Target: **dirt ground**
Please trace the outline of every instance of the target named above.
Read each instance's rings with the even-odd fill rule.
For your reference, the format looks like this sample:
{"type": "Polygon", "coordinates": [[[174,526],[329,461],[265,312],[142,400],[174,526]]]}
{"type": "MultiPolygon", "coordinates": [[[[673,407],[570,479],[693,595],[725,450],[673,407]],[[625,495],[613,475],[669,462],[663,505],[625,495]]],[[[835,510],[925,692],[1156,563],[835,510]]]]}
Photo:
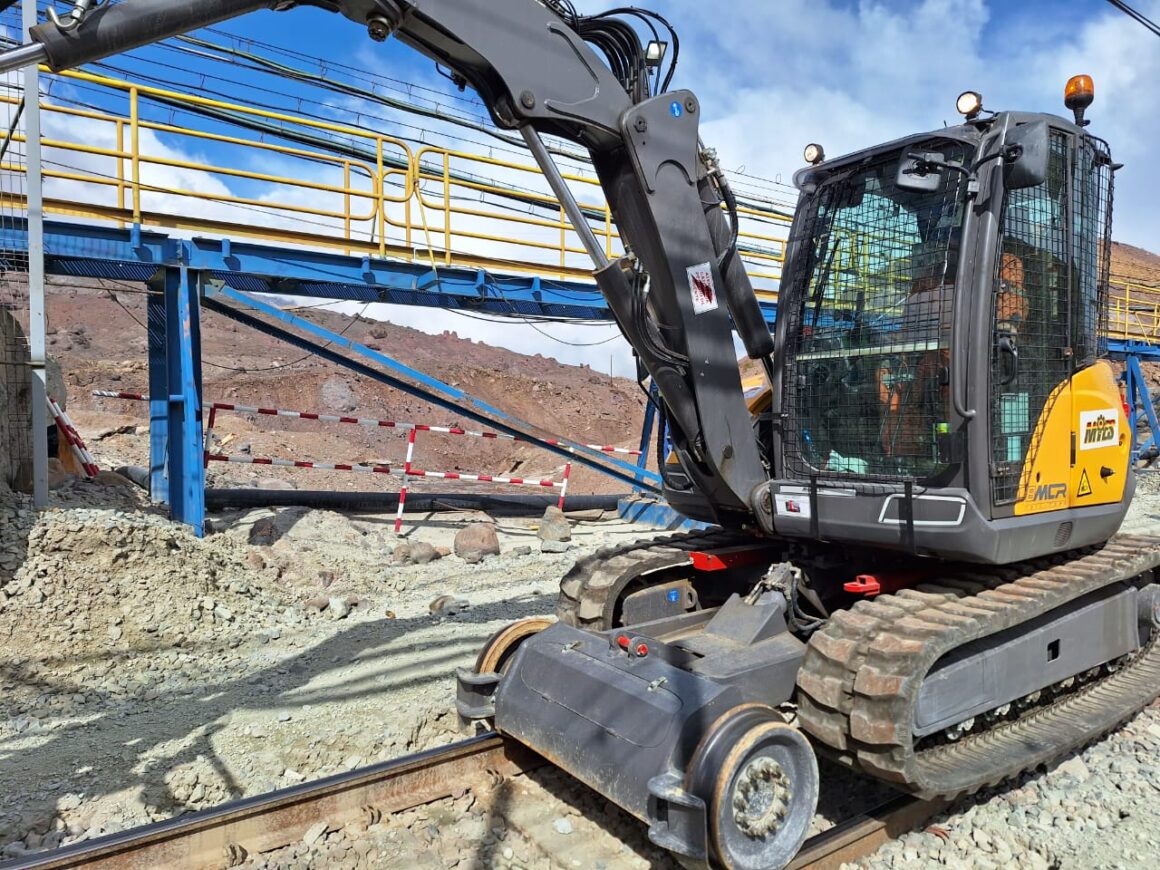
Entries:
{"type": "MultiPolygon", "coordinates": [[[[133,826],[458,739],[451,701],[453,669],[470,665],[489,634],[515,618],[552,612],[557,582],[576,556],[600,546],[642,537],[642,530],[613,519],[575,522],[570,553],[540,554],[532,519],[499,519],[497,527],[503,553],[472,566],[452,555],[425,565],[391,566],[391,518],[289,508],[225,513],[211,519],[213,532],[202,541],[160,518],[136,490],[75,482],[54,493],[54,508],[37,516],[22,496],[6,495],[0,503],[5,532],[0,561],[0,775],[5,797],[0,809],[0,847],[5,857],[133,826]],[[464,610],[432,612],[431,605],[446,594],[469,602],[464,610]]],[[[455,531],[477,514],[408,516],[404,538],[448,546],[455,531]]],[[[1160,530],[1160,477],[1145,478],[1125,528],[1160,530]]],[[[636,832],[627,847],[638,860],[659,861],[636,832]]]]}

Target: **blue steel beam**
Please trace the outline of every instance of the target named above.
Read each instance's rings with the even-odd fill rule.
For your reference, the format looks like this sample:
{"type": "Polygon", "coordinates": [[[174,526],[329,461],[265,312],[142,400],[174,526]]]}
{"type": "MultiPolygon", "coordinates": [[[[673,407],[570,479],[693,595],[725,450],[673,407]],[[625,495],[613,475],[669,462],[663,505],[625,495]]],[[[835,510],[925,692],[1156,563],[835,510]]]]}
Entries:
{"type": "Polygon", "coordinates": [[[211,285],[203,288],[205,305],[212,310],[349,369],[447,409],[548,450],[570,461],[579,461],[628,484],[656,492],[660,481],[658,474],[564,439],[555,439],[565,446],[552,444],[534,434],[537,428],[436,379],[408,367],[391,358],[299,317],[229,288],[211,285]],[[255,309],[270,317],[308,333],[313,338],[305,338],[277,327],[225,304],[223,299],[255,309]],[[329,349],[330,344],[340,346],[398,373],[401,377],[385,373],[329,349]]]}
{"type": "Polygon", "coordinates": [[[1117,359],[1123,359],[1130,356],[1150,362],[1160,361],[1160,344],[1150,343],[1138,340],[1110,339],[1107,342],[1107,349],[1110,356],[1117,359]]]}
{"type": "MultiPolygon", "coordinates": [[[[157,267],[185,265],[191,270],[208,272],[235,289],[251,292],[444,308],[496,315],[560,317],[569,319],[612,320],[608,305],[592,283],[549,280],[534,276],[499,275],[483,270],[441,266],[434,271],[429,265],[220,239],[175,239],[163,233],[54,221],[45,224],[46,268],[54,274],[146,282],[157,267]]],[[[27,250],[27,231],[22,220],[0,229],[0,253],[27,250]]],[[[762,302],[767,321],[774,322],[776,305],[762,302]]]]}
{"type": "Polygon", "coordinates": [[[150,496],[153,503],[169,505],[168,457],[170,440],[168,395],[169,391],[167,360],[168,350],[166,324],[167,320],[168,270],[160,269],[146,282],[152,292],[146,298],[147,314],[148,366],[150,434],[150,496]]]}

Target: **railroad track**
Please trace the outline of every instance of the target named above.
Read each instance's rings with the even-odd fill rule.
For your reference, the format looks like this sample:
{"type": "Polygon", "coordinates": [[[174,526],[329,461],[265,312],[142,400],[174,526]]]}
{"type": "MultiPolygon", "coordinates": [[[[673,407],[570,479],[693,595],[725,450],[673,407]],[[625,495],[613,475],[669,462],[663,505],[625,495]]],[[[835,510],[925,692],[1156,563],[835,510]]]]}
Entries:
{"type": "MultiPolygon", "coordinates": [[[[371,824],[390,815],[446,798],[483,777],[510,778],[541,768],[548,763],[521,745],[489,733],[446,746],[163,821],[0,864],[0,870],[48,870],[58,868],[231,867],[253,857],[297,842],[321,820],[332,830],[357,821],[371,824]]],[[[834,868],[875,851],[881,844],[917,826],[942,809],[945,803],[901,796],[870,812],[859,815],[809,839],[790,868],[834,868]]]]}

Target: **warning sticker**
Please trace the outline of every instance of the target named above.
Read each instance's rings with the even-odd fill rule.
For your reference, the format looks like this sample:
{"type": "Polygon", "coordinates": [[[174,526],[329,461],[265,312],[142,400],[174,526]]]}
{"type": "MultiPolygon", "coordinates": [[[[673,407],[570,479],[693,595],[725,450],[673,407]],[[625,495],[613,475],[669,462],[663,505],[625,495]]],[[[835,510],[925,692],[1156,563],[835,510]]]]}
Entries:
{"type": "Polygon", "coordinates": [[[1078,487],[1076,493],[1077,497],[1091,496],[1092,490],[1086,468],[1082,472],[1078,487]]]}
{"type": "Polygon", "coordinates": [[[718,303],[712,273],[711,263],[707,262],[702,264],[688,267],[687,272],[690,288],[694,312],[699,315],[718,308],[718,303]]]}
{"type": "Polygon", "coordinates": [[[775,511],[777,515],[792,516],[798,516],[810,519],[811,513],[808,495],[801,495],[777,493],[775,497],[775,511]]]}

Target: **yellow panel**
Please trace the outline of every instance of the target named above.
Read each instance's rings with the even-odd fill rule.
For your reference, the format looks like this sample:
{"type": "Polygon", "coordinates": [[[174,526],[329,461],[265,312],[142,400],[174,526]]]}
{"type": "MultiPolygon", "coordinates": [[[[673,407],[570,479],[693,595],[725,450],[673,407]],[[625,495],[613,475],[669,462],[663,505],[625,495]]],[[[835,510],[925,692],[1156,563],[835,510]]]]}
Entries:
{"type": "Polygon", "coordinates": [[[771,403],[772,393],[763,375],[755,375],[755,376],[743,378],[742,383],[743,394],[750,414],[755,416],[767,410],[771,403]]]}
{"type": "Polygon", "coordinates": [[[1026,515],[1073,507],[1081,507],[1118,502],[1122,498],[1128,469],[1130,442],[1128,423],[1118,385],[1111,364],[1102,360],[1074,374],[1070,381],[1059,385],[1050,396],[1038,421],[1020,483],[1019,498],[1014,507],[1015,515],[1026,515]],[[1101,472],[1106,468],[1113,472],[1105,477],[1101,472]]]}
{"type": "Polygon", "coordinates": [[[1111,365],[1108,361],[1102,361],[1077,373],[1072,380],[1073,405],[1076,429],[1076,464],[1072,471],[1069,495],[1073,508],[1117,502],[1122,499],[1127,478],[1131,451],[1131,433],[1118,383],[1111,365]],[[1106,468],[1112,472],[1107,478],[1100,472],[1106,468]],[[1082,487],[1085,477],[1089,486],[1082,487]]]}

